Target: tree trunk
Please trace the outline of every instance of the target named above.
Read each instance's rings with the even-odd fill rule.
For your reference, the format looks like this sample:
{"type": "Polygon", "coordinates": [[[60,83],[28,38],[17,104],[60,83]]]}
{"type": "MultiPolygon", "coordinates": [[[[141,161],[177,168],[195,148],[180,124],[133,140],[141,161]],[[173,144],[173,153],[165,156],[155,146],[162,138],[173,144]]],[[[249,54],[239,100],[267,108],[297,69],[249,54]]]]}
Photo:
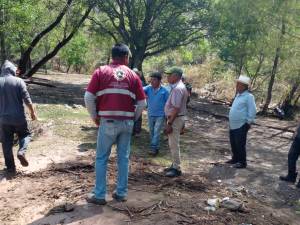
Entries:
{"type": "Polygon", "coordinates": [[[292,100],[293,100],[297,90],[300,84],[300,82],[298,81],[293,84],[291,89],[285,98],[281,105],[281,107],[284,111],[284,108],[291,106],[292,106],[292,100]]]}
{"type": "Polygon", "coordinates": [[[298,103],[300,98],[300,94],[298,94],[298,95],[295,99],[294,104],[293,102],[293,106],[296,106],[298,103]]]}
{"type": "Polygon", "coordinates": [[[107,64],[111,63],[110,62],[110,54],[108,54],[107,60],[107,64]]]}
{"type": "Polygon", "coordinates": [[[130,63],[129,62],[130,68],[136,68],[140,71],[142,72],[141,77],[142,82],[146,83],[146,80],[143,73],[142,64],[143,64],[145,51],[144,52],[142,51],[134,51],[136,52],[132,52],[132,57],[130,63]]]}
{"type": "Polygon", "coordinates": [[[244,64],[243,66],[243,58],[241,58],[240,63],[238,66],[237,71],[237,77],[239,77],[241,75],[244,64]]]}
{"type": "Polygon", "coordinates": [[[46,63],[58,53],[60,49],[66,45],[72,38],[78,30],[79,28],[88,16],[90,13],[93,7],[91,6],[89,6],[89,7],[84,14],[78,23],[73,29],[69,35],[65,36],[63,40],[62,40],[56,45],[52,51],[51,51],[39,61],[28,71],[22,76],[29,78],[30,77],[39,70],[39,68],[45,64],[46,63]]]}
{"type": "Polygon", "coordinates": [[[7,57],[6,50],[5,40],[5,36],[4,32],[1,31],[0,34],[0,39],[1,55],[1,65],[3,64],[7,57]]]}
{"type": "Polygon", "coordinates": [[[59,57],[57,60],[57,68],[60,73],[61,71],[61,61],[59,57]]]}
{"type": "Polygon", "coordinates": [[[29,46],[21,56],[19,64],[20,74],[21,76],[26,73],[28,68],[27,66],[30,59],[30,56],[32,51],[44,36],[54,29],[61,21],[71,5],[73,0],[67,0],[67,3],[63,9],[54,21],[41,32],[33,39],[29,46]]]}
{"type": "Polygon", "coordinates": [[[271,103],[272,97],[272,92],[275,79],[277,72],[279,60],[280,59],[281,49],[282,44],[284,35],[285,35],[285,23],[283,18],[282,20],[282,24],[281,31],[279,39],[279,45],[276,49],[276,51],[273,65],[271,73],[271,77],[269,82],[267,94],[267,97],[264,105],[262,111],[263,114],[266,114],[270,103],[271,103]]]}
{"type": "Polygon", "coordinates": [[[71,67],[71,65],[68,65],[66,73],[68,74],[71,67]]]}

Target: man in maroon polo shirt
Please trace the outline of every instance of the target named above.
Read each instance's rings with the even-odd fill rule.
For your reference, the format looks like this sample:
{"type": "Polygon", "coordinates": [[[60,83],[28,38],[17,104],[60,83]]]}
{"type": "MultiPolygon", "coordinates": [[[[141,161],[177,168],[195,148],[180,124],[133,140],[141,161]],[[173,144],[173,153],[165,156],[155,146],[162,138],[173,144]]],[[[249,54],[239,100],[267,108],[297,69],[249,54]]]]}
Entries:
{"type": "Polygon", "coordinates": [[[129,48],[124,44],[116,44],[112,49],[112,63],[96,69],[88,86],[85,96],[85,104],[92,119],[99,128],[97,141],[96,162],[95,164],[96,176],[95,186],[93,192],[88,195],[87,201],[91,203],[102,205],[106,204],[105,196],[106,194],[106,177],[107,165],[113,143],[117,145],[117,164],[118,168],[117,185],[112,197],[118,201],[126,201],[128,190],[128,169],[130,150],[130,144],[134,121],[139,118],[146,105],[146,99],[140,79],[131,69],[127,67],[130,54],[129,48]]]}

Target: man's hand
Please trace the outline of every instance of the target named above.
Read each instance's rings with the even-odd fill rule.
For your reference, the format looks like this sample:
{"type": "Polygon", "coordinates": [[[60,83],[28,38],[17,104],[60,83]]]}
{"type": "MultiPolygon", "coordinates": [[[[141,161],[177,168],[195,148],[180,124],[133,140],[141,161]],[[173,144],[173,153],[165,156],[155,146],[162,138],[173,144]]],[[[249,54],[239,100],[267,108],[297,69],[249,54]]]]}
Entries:
{"type": "Polygon", "coordinates": [[[251,127],[251,124],[247,123],[246,122],[246,127],[248,131],[251,127]]]}
{"type": "Polygon", "coordinates": [[[32,121],[37,120],[37,116],[35,112],[34,111],[30,113],[31,115],[31,117],[32,121]]]}
{"type": "Polygon", "coordinates": [[[166,133],[167,135],[172,133],[173,131],[173,129],[171,125],[167,124],[165,127],[164,131],[165,135],[166,133]]]}
{"type": "Polygon", "coordinates": [[[100,125],[100,118],[96,117],[98,118],[94,118],[93,120],[96,126],[99,127],[100,125]]]}

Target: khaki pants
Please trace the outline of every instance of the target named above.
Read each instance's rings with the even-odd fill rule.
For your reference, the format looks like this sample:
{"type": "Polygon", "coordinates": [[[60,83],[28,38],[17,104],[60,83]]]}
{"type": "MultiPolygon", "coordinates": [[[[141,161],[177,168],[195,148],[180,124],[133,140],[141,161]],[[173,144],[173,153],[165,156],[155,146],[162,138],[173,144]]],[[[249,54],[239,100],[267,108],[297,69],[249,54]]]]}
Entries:
{"type": "Polygon", "coordinates": [[[168,136],[169,147],[171,152],[172,158],[173,168],[179,169],[180,171],[180,163],[181,165],[180,158],[180,144],[179,146],[180,140],[180,133],[182,128],[183,128],[185,120],[184,121],[184,116],[179,116],[181,117],[178,117],[174,120],[172,125],[173,131],[168,136]]]}

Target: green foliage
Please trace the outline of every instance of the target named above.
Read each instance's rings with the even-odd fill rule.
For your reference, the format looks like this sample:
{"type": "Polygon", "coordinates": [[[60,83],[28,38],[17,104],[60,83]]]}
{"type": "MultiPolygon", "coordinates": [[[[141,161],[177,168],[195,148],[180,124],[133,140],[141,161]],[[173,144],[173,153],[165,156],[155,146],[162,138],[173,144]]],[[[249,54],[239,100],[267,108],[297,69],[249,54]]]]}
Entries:
{"type": "MultiPolygon", "coordinates": [[[[98,28],[100,32],[108,34],[116,41],[121,41],[127,43],[130,47],[133,55],[132,60],[132,65],[139,68],[145,58],[156,55],[165,51],[189,44],[203,36],[202,32],[205,27],[205,16],[209,6],[208,1],[204,0],[190,1],[180,1],[176,0],[166,1],[141,1],[126,0],[124,1],[98,1],[98,6],[100,13],[95,15],[94,19],[94,23],[98,28]]],[[[190,53],[186,53],[187,61],[191,59],[190,53]]]]}
{"type": "MultiPolygon", "coordinates": [[[[145,58],[144,71],[162,70],[166,67],[173,65],[178,65],[188,68],[195,64],[195,70],[190,69],[194,74],[199,67],[209,65],[209,81],[232,79],[241,73],[245,73],[252,78],[255,94],[264,99],[272,73],[274,77],[274,88],[276,101],[295,87],[300,77],[300,50],[300,2],[296,0],[216,0],[212,1],[204,0],[191,0],[185,1],[175,0],[161,1],[157,0],[145,1],[140,0],[108,1],[96,0],[97,4],[90,18],[73,39],[56,57],[53,62],[59,61],[63,69],[70,67],[77,71],[90,72],[97,66],[107,63],[110,59],[111,46],[116,42],[124,42],[129,45],[133,55],[130,66],[141,67],[145,58]],[[276,55],[278,53],[278,63],[274,67],[276,55]]],[[[51,0],[24,0],[20,1],[0,0],[0,44],[1,52],[5,52],[11,58],[17,59],[28,47],[33,38],[55,19],[65,5],[67,1],[51,0]]],[[[91,1],[74,0],[61,22],[39,42],[30,56],[33,64],[49,53],[72,29],[81,17],[86,8],[86,4],[91,1]]],[[[300,94],[300,90],[295,91],[295,98],[300,94]]],[[[50,68],[54,66],[49,63],[46,68],[50,68]]]]}
{"type": "Polygon", "coordinates": [[[68,67],[74,66],[78,70],[83,66],[85,65],[86,61],[86,55],[88,51],[88,42],[86,37],[82,33],[78,33],[72,40],[72,41],[65,46],[62,50],[60,54],[61,59],[65,62],[68,67]]]}

